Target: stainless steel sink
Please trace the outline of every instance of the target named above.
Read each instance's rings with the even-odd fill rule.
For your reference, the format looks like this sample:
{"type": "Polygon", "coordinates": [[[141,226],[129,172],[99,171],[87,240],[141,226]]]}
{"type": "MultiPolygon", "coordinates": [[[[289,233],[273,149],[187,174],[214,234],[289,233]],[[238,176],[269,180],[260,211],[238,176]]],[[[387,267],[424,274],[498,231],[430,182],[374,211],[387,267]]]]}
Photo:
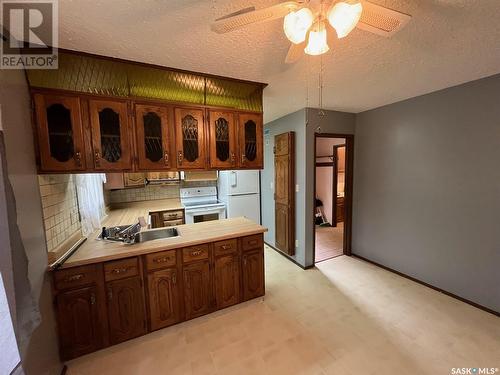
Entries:
{"type": "Polygon", "coordinates": [[[178,237],[179,235],[177,228],[166,228],[141,232],[140,232],[135,235],[134,243],[140,243],[154,240],[159,239],[163,239],[167,238],[178,237]]]}

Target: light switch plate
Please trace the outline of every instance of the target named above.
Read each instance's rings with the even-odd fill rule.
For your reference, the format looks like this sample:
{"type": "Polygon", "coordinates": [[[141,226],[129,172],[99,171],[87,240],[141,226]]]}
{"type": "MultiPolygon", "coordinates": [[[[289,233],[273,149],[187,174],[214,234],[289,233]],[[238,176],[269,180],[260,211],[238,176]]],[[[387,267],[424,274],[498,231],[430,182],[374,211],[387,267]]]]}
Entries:
{"type": "Polygon", "coordinates": [[[274,182],[270,182],[270,189],[273,190],[274,188],[274,182]]]}
{"type": "Polygon", "coordinates": [[[296,189],[295,187],[296,192],[299,192],[299,184],[296,184],[296,189]]]}
{"type": "Polygon", "coordinates": [[[295,240],[295,247],[298,248],[299,246],[299,241],[297,240],[295,240]]]}

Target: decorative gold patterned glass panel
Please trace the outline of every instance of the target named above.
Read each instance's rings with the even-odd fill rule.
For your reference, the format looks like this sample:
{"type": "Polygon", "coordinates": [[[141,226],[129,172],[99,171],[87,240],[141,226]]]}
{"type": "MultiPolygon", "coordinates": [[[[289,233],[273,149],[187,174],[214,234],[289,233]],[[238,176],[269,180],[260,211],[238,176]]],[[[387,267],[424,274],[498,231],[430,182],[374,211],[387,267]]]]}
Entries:
{"type": "Polygon", "coordinates": [[[193,162],[197,160],[199,156],[198,141],[198,122],[192,115],[187,115],[182,118],[183,147],[184,158],[190,162],[193,162]]]}
{"type": "Polygon", "coordinates": [[[256,124],[254,121],[250,120],[245,123],[244,127],[245,137],[245,157],[250,161],[254,161],[256,157],[257,153],[257,137],[256,124]]]}
{"type": "Polygon", "coordinates": [[[143,116],[144,132],[144,142],[145,152],[146,158],[153,162],[157,162],[162,159],[164,155],[163,151],[162,134],[162,128],[161,119],[155,112],[149,112],[143,116]]]}
{"type": "Polygon", "coordinates": [[[121,157],[121,135],[119,114],[109,108],[106,108],[99,112],[100,135],[101,139],[102,158],[112,163],[117,162],[121,157]]]}
{"type": "Polygon", "coordinates": [[[71,114],[70,110],[61,104],[54,104],[46,109],[47,117],[47,122],[49,139],[50,153],[51,157],[55,158],[58,162],[68,162],[74,155],[74,147],[71,114]]]}
{"type": "Polygon", "coordinates": [[[227,161],[229,158],[230,148],[229,129],[229,125],[228,121],[224,118],[220,117],[215,122],[216,149],[216,154],[217,158],[221,161],[227,161]]]}

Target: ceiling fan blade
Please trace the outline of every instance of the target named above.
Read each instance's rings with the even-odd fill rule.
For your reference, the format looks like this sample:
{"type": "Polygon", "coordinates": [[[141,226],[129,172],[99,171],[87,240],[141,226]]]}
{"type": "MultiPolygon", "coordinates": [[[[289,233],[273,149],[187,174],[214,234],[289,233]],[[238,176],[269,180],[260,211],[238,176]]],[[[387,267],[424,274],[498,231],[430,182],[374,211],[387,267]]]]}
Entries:
{"type": "Polygon", "coordinates": [[[273,6],[255,10],[255,7],[251,7],[225,16],[214,21],[211,26],[212,31],[219,33],[226,33],[238,29],[247,25],[271,20],[283,17],[290,12],[299,8],[301,3],[296,1],[286,1],[273,6]]]}
{"type": "Polygon", "coordinates": [[[304,54],[304,49],[306,45],[306,44],[305,40],[303,43],[297,44],[292,43],[288,51],[285,61],[286,64],[292,64],[298,61],[304,54]]]}
{"type": "Polygon", "coordinates": [[[368,1],[362,1],[363,10],[359,21],[356,28],[386,37],[390,37],[402,29],[411,19],[411,15],[406,14],[398,11],[375,4],[368,1]]]}

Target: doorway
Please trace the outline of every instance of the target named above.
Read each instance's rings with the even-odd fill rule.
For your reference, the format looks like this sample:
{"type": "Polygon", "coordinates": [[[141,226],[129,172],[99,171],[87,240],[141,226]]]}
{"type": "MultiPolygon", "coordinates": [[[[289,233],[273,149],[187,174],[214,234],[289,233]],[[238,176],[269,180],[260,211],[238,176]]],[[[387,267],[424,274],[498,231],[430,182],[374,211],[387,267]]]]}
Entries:
{"type": "Polygon", "coordinates": [[[316,133],[315,138],[314,193],[314,233],[313,238],[315,263],[327,260],[342,255],[350,255],[351,218],[352,196],[352,158],[353,136],[330,134],[322,134],[316,133]]]}

